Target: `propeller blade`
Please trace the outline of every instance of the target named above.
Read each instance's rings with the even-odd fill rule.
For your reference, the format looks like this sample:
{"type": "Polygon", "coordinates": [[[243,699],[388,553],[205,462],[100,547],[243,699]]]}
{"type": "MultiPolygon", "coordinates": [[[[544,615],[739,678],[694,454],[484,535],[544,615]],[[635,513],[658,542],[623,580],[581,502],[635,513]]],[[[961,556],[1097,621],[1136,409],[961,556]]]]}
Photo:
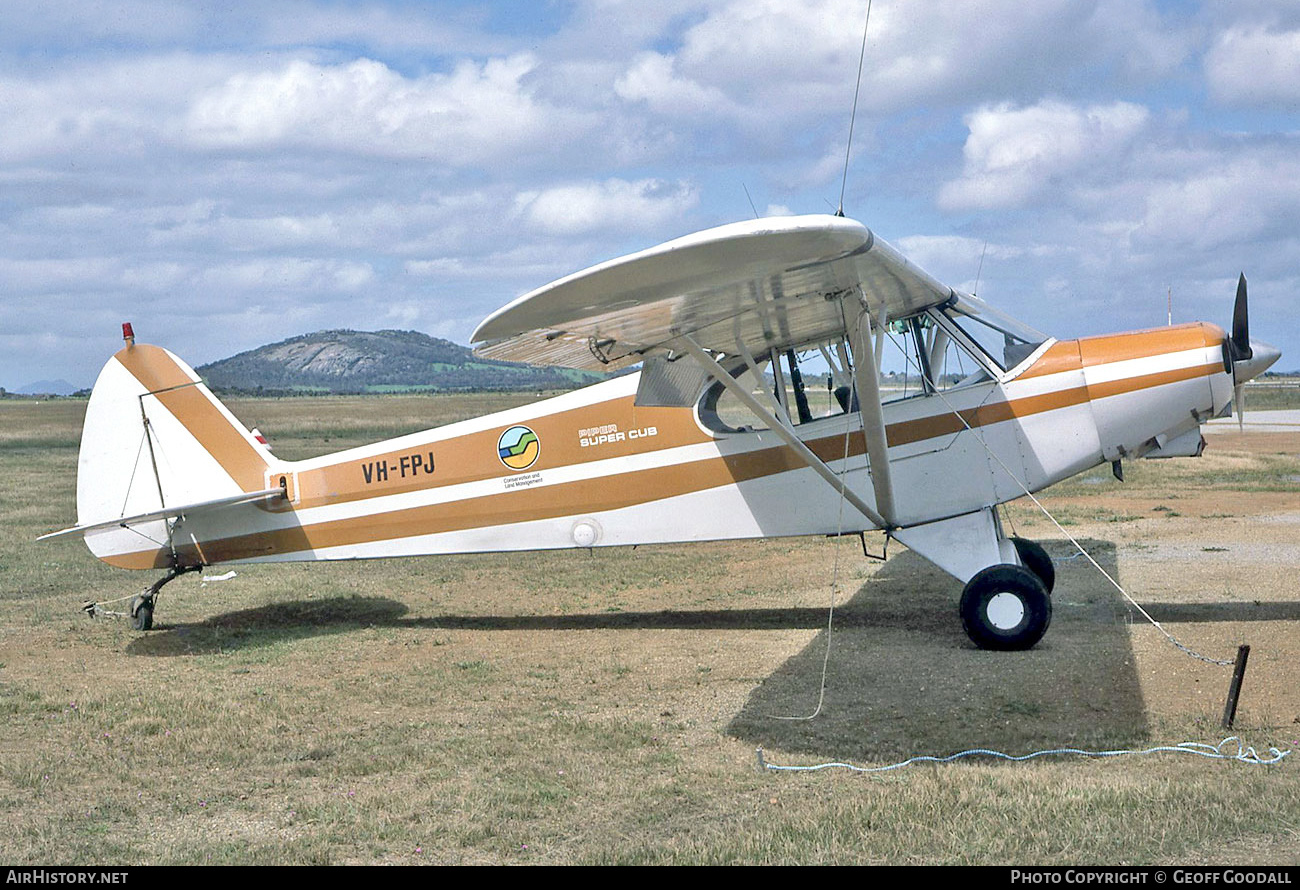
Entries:
{"type": "Polygon", "coordinates": [[[1239,433],[1244,432],[1245,394],[1245,381],[1234,384],[1234,411],[1238,419],[1239,433]]]}
{"type": "Polygon", "coordinates": [[[1251,358],[1253,354],[1249,333],[1247,290],[1247,283],[1243,272],[1239,277],[1234,307],[1231,339],[1234,361],[1251,358]]]}

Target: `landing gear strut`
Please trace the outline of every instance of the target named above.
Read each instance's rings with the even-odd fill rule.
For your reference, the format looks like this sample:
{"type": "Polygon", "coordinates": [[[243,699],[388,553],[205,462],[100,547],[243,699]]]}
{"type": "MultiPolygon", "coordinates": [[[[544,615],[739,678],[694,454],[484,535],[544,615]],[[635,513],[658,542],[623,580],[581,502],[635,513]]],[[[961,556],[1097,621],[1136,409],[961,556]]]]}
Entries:
{"type": "Polygon", "coordinates": [[[1032,648],[1042,638],[1050,623],[1052,610],[1049,594],[1055,582],[1055,569],[1050,557],[1040,545],[1030,540],[1005,536],[996,508],[991,507],[933,522],[895,529],[889,535],[966,584],[960,603],[961,622],[972,642],[983,649],[1020,650],[1032,648]]]}

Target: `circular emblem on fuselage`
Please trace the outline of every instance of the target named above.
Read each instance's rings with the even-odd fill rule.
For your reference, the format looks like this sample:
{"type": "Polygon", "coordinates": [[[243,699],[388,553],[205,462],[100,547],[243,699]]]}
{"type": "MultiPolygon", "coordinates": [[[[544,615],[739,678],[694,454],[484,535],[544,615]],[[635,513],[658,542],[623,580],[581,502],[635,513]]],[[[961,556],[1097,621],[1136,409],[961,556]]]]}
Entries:
{"type": "Polygon", "coordinates": [[[536,434],[528,427],[520,425],[511,427],[502,433],[498,441],[498,454],[503,464],[512,470],[521,471],[531,467],[536,461],[540,452],[540,443],[536,434]]]}

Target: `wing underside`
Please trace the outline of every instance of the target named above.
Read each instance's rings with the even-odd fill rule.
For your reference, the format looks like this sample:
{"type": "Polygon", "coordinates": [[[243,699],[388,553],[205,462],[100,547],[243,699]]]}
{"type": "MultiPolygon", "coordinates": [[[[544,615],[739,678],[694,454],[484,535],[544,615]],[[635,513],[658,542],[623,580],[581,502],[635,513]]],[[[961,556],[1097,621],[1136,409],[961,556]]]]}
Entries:
{"type": "Polygon", "coordinates": [[[851,297],[877,320],[910,315],[953,298],[953,291],[922,271],[860,223],[842,217],[815,215],[754,220],[710,229],[586,269],[528,293],[489,316],[472,335],[476,353],[486,357],[535,364],[609,370],[633,364],[657,352],[681,352],[683,335],[713,353],[760,352],[832,338],[846,331],[845,297],[851,297]]]}

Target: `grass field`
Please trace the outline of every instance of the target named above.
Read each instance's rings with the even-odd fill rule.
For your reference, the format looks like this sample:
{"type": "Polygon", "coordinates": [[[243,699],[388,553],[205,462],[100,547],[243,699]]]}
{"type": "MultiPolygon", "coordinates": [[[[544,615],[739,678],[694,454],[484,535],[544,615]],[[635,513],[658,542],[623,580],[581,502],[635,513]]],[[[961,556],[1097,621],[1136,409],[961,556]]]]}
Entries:
{"type": "MultiPolygon", "coordinates": [[[[674,547],[248,567],[226,582],[180,578],[160,598],[154,631],[139,635],[124,621],[87,619],[79,605],[134,594],[155,576],[103,567],[78,542],[32,543],[38,534],[73,523],[76,456],[83,402],[0,402],[0,840],[0,859],[12,863],[680,863],[1300,863],[1300,758],[1267,769],[1182,755],[920,765],[882,774],[760,772],[755,749],[776,765],[848,760],[866,766],[984,746],[1017,754],[1061,746],[1106,748],[1217,741],[1229,670],[1186,657],[1145,622],[1029,505],[1011,505],[1006,518],[1060,560],[1052,629],[1030,653],[979,652],[966,641],[955,612],[960,586],[898,546],[884,563],[864,559],[857,540],[793,539],[674,547]],[[836,603],[823,707],[817,708],[831,600],[836,603]]],[[[1123,487],[1099,470],[1052,491],[1045,500],[1065,525],[1183,643],[1223,659],[1245,641],[1253,647],[1236,729],[1249,745],[1300,748],[1300,600],[1293,581],[1300,569],[1300,436],[1218,434],[1201,460],[1129,463],[1123,487]]],[[[268,435],[279,454],[294,459],[503,408],[527,397],[458,395],[235,401],[232,410],[268,435]]]]}

